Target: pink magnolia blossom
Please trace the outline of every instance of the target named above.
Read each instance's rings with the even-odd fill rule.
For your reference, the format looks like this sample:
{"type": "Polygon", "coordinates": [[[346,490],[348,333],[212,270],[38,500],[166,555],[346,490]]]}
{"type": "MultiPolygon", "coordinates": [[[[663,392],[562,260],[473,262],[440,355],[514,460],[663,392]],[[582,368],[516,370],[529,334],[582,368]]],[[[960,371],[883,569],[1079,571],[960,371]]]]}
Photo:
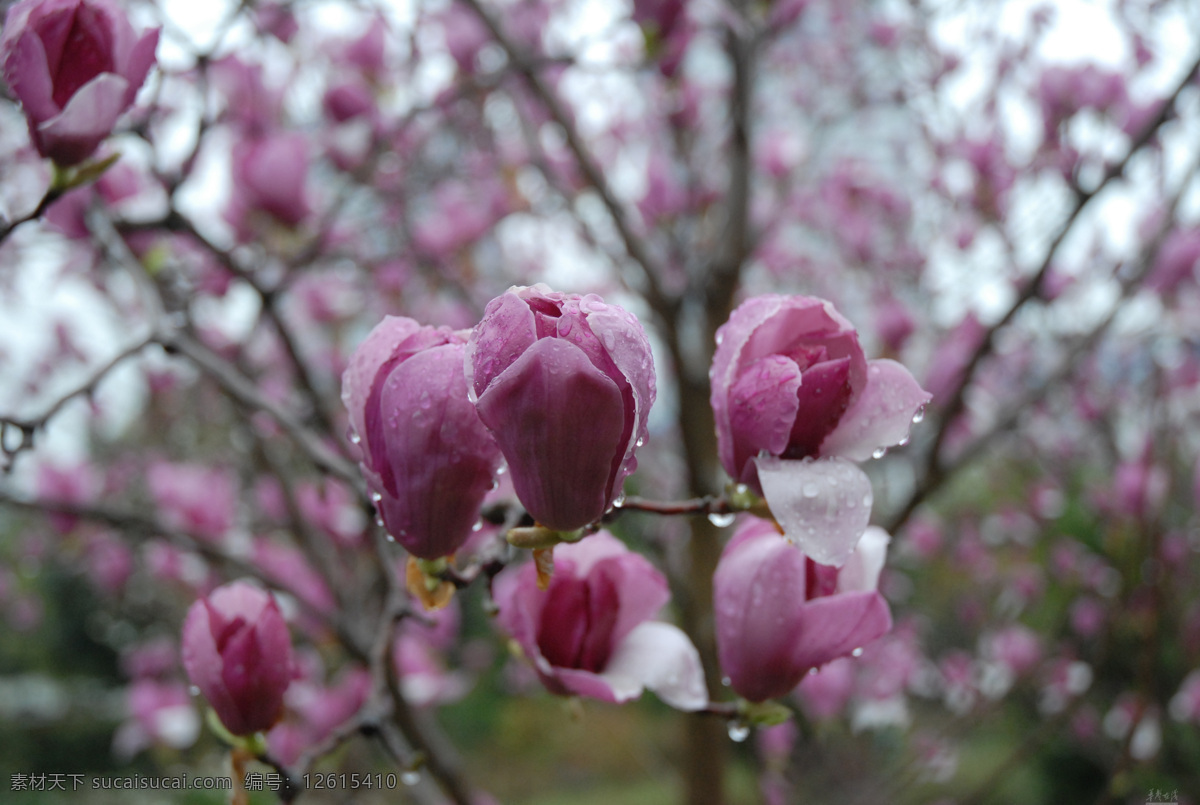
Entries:
{"type": "Polygon", "coordinates": [[[515,287],[489,303],[483,319],[472,332],[467,351],[467,369],[479,416],[492,432],[509,465],[517,495],[530,514],[543,526],[562,531],[577,529],[600,518],[621,492],[624,478],[636,468],[635,451],[646,439],[648,413],[655,397],[655,373],[648,339],[638,320],[622,308],[604,303],[597,295],[560,294],[541,284],[530,287],[515,287]]]}
{"type": "Polygon", "coordinates": [[[731,477],[763,494],[789,537],[817,562],[841,565],[868,524],[872,499],[871,481],[854,462],[868,459],[877,451],[905,441],[915,417],[930,398],[902,365],[889,360],[867,361],[853,326],[826,301],[804,296],[763,295],[744,301],[717,332],[717,345],[710,374],[720,461],[731,477]]]}
{"type": "Polygon", "coordinates": [[[796,689],[797,696],[810,718],[823,721],[832,719],[842,713],[853,695],[855,686],[855,667],[854,660],[850,658],[839,658],[804,676],[796,689]]]}
{"type": "Polygon", "coordinates": [[[154,62],[159,33],[156,29],[137,36],[119,6],[109,0],[24,0],[9,8],[0,42],[0,64],[5,79],[23,107],[33,144],[41,155],[67,167],[85,161],[110,134],[120,115],[130,107],[154,62]]]}
{"type": "Polygon", "coordinates": [[[501,626],[514,637],[546,688],[559,695],[578,695],[618,703],[639,697],[645,687],[654,691],[663,701],[683,711],[704,708],[708,699],[698,652],[683,632],[671,624],[650,620],[670,598],[665,577],[651,564],[604,530],[573,544],[558,544],[554,549],[555,571],[548,589],[540,591],[533,562],[507,569],[497,577],[494,590],[501,626]]]}
{"type": "MultiPolygon", "coordinates": [[[[104,483],[93,467],[88,463],[65,464],[42,463],[38,467],[36,477],[37,492],[40,498],[51,502],[75,505],[85,505],[92,502],[99,496],[104,483]]],[[[70,514],[58,513],[51,513],[49,520],[54,528],[63,533],[71,531],[78,523],[78,517],[70,514]]]]}
{"type": "Polygon", "coordinates": [[[411,319],[389,316],[376,326],[352,356],[343,377],[342,398],[349,413],[352,431],[361,451],[361,466],[387,531],[415,556],[431,559],[455,553],[468,538],[479,519],[482,502],[491,487],[501,463],[500,452],[469,400],[464,368],[465,333],[420,325],[411,319]]]}
{"type": "Polygon", "coordinates": [[[246,582],[235,582],[219,588],[189,607],[182,629],[182,660],[189,679],[200,689],[225,727],[236,736],[270,729],[283,713],[284,694],[292,679],[293,670],[291,641],[287,626],[272,596],[265,591],[246,582]]]}
{"type": "Polygon", "coordinates": [[[346,666],[329,684],[323,680],[324,670],[318,658],[310,655],[308,663],[299,657],[297,663],[303,670],[289,687],[284,696],[286,718],[274,726],[267,735],[268,747],[284,763],[294,763],[305,750],[322,741],[359,711],[371,692],[371,677],[369,671],[359,666],[346,666]]]}
{"type": "Polygon", "coordinates": [[[299,133],[269,135],[240,141],[234,145],[232,157],[232,194],[224,216],[234,227],[242,240],[251,240],[258,228],[258,221],[264,219],[286,227],[295,227],[306,219],[311,210],[305,191],[309,161],[307,140],[299,133]]]}
{"type": "Polygon", "coordinates": [[[1037,634],[1029,628],[1019,624],[1007,627],[989,636],[984,642],[983,651],[984,655],[1006,667],[1015,677],[1025,674],[1036,668],[1041,658],[1041,645],[1037,634]]]}
{"type": "Polygon", "coordinates": [[[128,688],[127,697],[130,719],[120,726],[114,737],[114,750],[121,756],[128,758],[155,744],[160,744],[176,749],[182,749],[191,746],[199,736],[200,722],[186,686],[180,682],[165,682],[152,679],[138,679],[128,688]]]}
{"type": "Polygon", "coordinates": [[[866,531],[848,562],[840,569],[815,562],[781,537],[770,521],[753,518],[742,525],[723,551],[714,579],[714,594],[718,659],[735,692],[753,702],[782,696],[794,689],[808,671],[850,654],[889,631],[892,622],[887,603],[876,589],[890,537],[883,530],[873,526],[866,531]]]}
{"type": "Polygon", "coordinates": [[[163,522],[169,527],[211,540],[221,539],[233,525],[237,503],[237,492],[232,474],[224,469],[188,463],[180,464],[159,461],[152,465],[147,476],[151,494],[160,511],[163,522]]]}

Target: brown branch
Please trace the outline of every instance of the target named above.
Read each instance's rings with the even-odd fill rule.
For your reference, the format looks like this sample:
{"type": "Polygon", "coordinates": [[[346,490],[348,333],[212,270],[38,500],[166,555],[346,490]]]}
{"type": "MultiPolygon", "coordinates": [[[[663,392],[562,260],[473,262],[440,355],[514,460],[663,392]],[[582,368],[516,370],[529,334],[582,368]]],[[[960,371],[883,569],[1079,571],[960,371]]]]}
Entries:
{"type": "Polygon", "coordinates": [[[227,394],[241,404],[265,412],[281,426],[316,466],[350,484],[363,500],[367,498],[366,487],[356,467],[346,459],[326,446],[317,435],[303,425],[298,418],[279,404],[263,395],[254,383],[198,341],[182,333],[164,334],[155,337],[169,352],[175,352],[188,358],[206,374],[216,381],[227,394]]]}
{"type": "Polygon", "coordinates": [[[947,476],[939,468],[941,450],[952,424],[964,412],[966,395],[983,361],[993,353],[998,333],[1012,322],[1020,310],[1040,295],[1043,282],[1060,247],[1075,226],[1088,204],[1116,179],[1123,177],[1131,160],[1155,135],[1172,114],[1179,96],[1191,83],[1200,66],[1200,57],[1190,66],[1154,117],[1133,140],[1122,159],[1110,166],[1092,189],[1084,190],[1076,185],[1074,205],[1048,246],[1037,270],[1002,317],[987,329],[983,338],[964,367],[954,392],[942,410],[938,425],[927,453],[921,482],[901,510],[911,512],[926,497],[939,487],[947,476]]]}
{"type": "Polygon", "coordinates": [[[33,210],[26,214],[8,222],[0,221],[0,244],[2,244],[15,229],[26,223],[40,218],[52,204],[60,198],[64,192],[61,188],[50,187],[33,210]]]}
{"type": "Polygon", "coordinates": [[[640,268],[645,282],[645,295],[655,310],[660,312],[675,309],[679,302],[669,298],[661,287],[658,269],[644,242],[634,233],[624,209],[613,193],[607,181],[578,131],[571,116],[557,96],[546,84],[531,62],[491,15],[484,9],[478,0],[464,0],[465,4],[472,9],[507,55],[510,62],[522,75],[556,124],[561,128],[568,146],[589,185],[595,189],[614,224],[629,255],[640,268]]]}
{"type": "Polygon", "coordinates": [[[122,350],[98,368],[81,383],[65,394],[59,397],[41,414],[32,418],[24,418],[9,416],[0,416],[0,453],[4,458],[4,464],[0,471],[7,473],[11,471],[17,455],[33,448],[36,434],[45,429],[48,424],[70,400],[83,396],[91,396],[102,381],[118,366],[126,360],[138,354],[147,346],[155,342],[154,336],[149,334],[122,350]],[[20,433],[20,443],[10,446],[8,434],[13,428],[20,433]]]}

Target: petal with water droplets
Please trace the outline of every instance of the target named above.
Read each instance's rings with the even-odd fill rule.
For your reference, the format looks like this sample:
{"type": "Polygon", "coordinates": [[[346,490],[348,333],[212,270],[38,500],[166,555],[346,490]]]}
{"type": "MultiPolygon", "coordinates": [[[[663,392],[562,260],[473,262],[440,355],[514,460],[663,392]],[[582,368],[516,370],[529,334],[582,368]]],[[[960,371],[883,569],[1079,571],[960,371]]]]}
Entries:
{"type": "Polygon", "coordinates": [[[868,460],[878,448],[884,448],[903,443],[907,438],[915,415],[931,398],[904,366],[891,360],[881,359],[869,362],[866,386],[839,421],[838,425],[822,442],[820,450],[822,456],[842,456],[858,461],[868,460]]]}
{"type": "Polygon", "coordinates": [[[804,553],[818,563],[841,567],[850,556],[869,523],[872,497],[871,481],[855,463],[842,458],[826,458],[815,460],[785,460],[773,457],[757,457],[756,461],[760,483],[771,512],[782,527],[788,539],[798,545],[804,553]]]}

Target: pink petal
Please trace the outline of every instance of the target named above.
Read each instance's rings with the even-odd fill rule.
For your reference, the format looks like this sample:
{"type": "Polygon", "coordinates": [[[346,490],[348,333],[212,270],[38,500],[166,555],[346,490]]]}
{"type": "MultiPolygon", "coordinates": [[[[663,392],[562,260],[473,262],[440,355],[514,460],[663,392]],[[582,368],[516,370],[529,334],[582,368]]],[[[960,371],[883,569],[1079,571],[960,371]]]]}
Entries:
{"type": "Polygon", "coordinates": [[[799,404],[797,393],[803,383],[799,367],[791,359],[778,355],[772,355],[759,360],[740,375],[728,392],[730,429],[733,445],[733,466],[737,471],[730,474],[739,481],[750,484],[753,479],[746,474],[752,467],[750,460],[761,451],[778,456],[786,449],[799,404]]]}
{"type": "Polygon", "coordinates": [[[466,353],[467,381],[474,397],[480,395],[533,344],[536,339],[534,316],[527,303],[517,295],[514,288],[488,303],[483,319],[472,331],[466,353]]]}
{"type": "Polygon", "coordinates": [[[794,666],[800,668],[819,667],[834,659],[846,656],[889,631],[892,623],[889,609],[883,597],[877,592],[840,594],[812,600],[802,609],[799,627],[796,633],[792,658],[794,666]]]}
{"type": "Polygon", "coordinates": [[[768,521],[753,520],[741,528],[724,550],[714,578],[714,593],[718,654],[722,670],[730,678],[734,691],[756,702],[783,695],[796,685],[807,668],[793,666],[791,655],[805,605],[806,559],[802,553],[778,535],[768,521]]]}
{"type": "Polygon", "coordinates": [[[137,42],[130,51],[124,65],[119,67],[119,72],[129,81],[129,87],[126,98],[126,105],[132,104],[138,91],[143,84],[151,68],[156,64],[156,50],[160,34],[160,30],[156,28],[145,33],[137,42]]]}
{"type": "Polygon", "coordinates": [[[873,497],[870,480],[855,463],[839,458],[784,460],[773,457],[760,457],[755,459],[763,492],[773,515],[783,528],[787,539],[798,545],[803,553],[818,563],[840,567],[846,562],[869,522],[873,497]]]}
{"type": "Polygon", "coordinates": [[[425,350],[404,361],[389,374],[379,397],[382,442],[371,447],[379,451],[395,485],[380,501],[383,517],[391,533],[410,553],[423,558],[435,558],[456,552],[470,534],[500,461],[500,455],[467,396],[462,368],[464,347],[459,344],[446,344],[425,350]]]}
{"type": "Polygon", "coordinates": [[[26,114],[34,124],[51,119],[59,113],[60,109],[53,101],[53,85],[47,61],[47,56],[41,39],[31,30],[25,30],[17,37],[2,66],[11,90],[21,103],[26,114]]]}
{"type": "Polygon", "coordinates": [[[60,114],[40,124],[36,134],[41,145],[40,152],[63,165],[77,164],[89,157],[103,140],[111,134],[113,127],[125,108],[124,96],[128,86],[127,80],[110,72],[96,77],[75,93],[60,114]]]}
{"type": "Polygon", "coordinates": [[[841,419],[838,425],[821,445],[821,454],[825,456],[843,456],[858,461],[868,460],[877,449],[890,447],[901,443],[907,438],[916,415],[931,400],[931,395],[922,389],[910,372],[901,364],[885,359],[869,361],[866,386],[841,419]]]}
{"type": "Polygon", "coordinates": [[[621,437],[625,422],[624,401],[614,381],[593,366],[581,349],[561,339],[549,338],[535,342],[479,396],[477,407],[479,415],[492,431],[510,467],[515,491],[524,506],[541,525],[558,530],[574,530],[602,517],[609,503],[609,485],[614,457],[624,453],[621,437]]]}

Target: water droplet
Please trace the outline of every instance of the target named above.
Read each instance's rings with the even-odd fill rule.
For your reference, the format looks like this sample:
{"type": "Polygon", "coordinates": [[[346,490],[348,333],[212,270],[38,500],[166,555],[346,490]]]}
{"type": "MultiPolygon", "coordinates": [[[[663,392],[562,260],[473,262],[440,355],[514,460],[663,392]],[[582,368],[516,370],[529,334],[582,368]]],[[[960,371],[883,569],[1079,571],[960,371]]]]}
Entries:
{"type": "Polygon", "coordinates": [[[731,740],[740,743],[745,741],[750,736],[751,729],[749,725],[741,721],[736,720],[729,722],[728,728],[728,734],[731,740]]]}
{"type": "Polygon", "coordinates": [[[806,672],[810,676],[815,676],[818,672],[819,669],[816,667],[812,667],[806,672]]]}
{"type": "Polygon", "coordinates": [[[558,335],[563,336],[569,335],[573,326],[573,322],[571,318],[567,316],[560,318],[558,325],[558,335]]]}
{"type": "Polygon", "coordinates": [[[805,498],[816,498],[819,494],[820,490],[817,484],[813,482],[810,482],[803,485],[802,492],[805,498]]]}
{"type": "Polygon", "coordinates": [[[624,505],[626,497],[623,491],[614,498],[612,506],[615,508],[620,508],[624,505]]]}
{"type": "Polygon", "coordinates": [[[354,444],[357,445],[361,443],[361,437],[357,433],[352,431],[349,436],[350,441],[354,444]]]}
{"type": "Polygon", "coordinates": [[[371,500],[375,503],[379,504],[382,500],[382,494],[377,492],[371,492],[371,500]]]}
{"type": "Polygon", "coordinates": [[[872,502],[872,495],[868,493],[863,496],[862,502],[864,506],[871,506],[872,502]]]}
{"type": "Polygon", "coordinates": [[[406,786],[414,786],[419,783],[421,778],[420,773],[414,770],[408,770],[401,773],[400,778],[402,783],[406,786]]]}
{"type": "Polygon", "coordinates": [[[375,522],[377,526],[382,527],[384,526],[384,522],[382,516],[380,515],[375,518],[375,522]]]}
{"type": "Polygon", "coordinates": [[[856,658],[862,656],[863,652],[863,647],[856,647],[851,653],[852,656],[856,658]]]}
{"type": "Polygon", "coordinates": [[[476,532],[480,531],[483,527],[483,521],[479,520],[472,526],[471,531],[476,532]]]}
{"type": "Polygon", "coordinates": [[[886,455],[888,451],[888,447],[878,447],[872,452],[872,457],[876,459],[881,459],[886,455]]]}
{"type": "Polygon", "coordinates": [[[419,401],[419,405],[421,409],[428,410],[431,405],[431,401],[430,394],[426,391],[421,394],[419,401]]]}
{"type": "Polygon", "coordinates": [[[910,440],[910,435],[906,435],[897,443],[899,447],[900,446],[904,446],[908,444],[910,440]]]}
{"type": "Polygon", "coordinates": [[[639,436],[636,441],[635,444],[636,447],[641,447],[645,444],[645,440],[644,438],[639,436]]]}
{"type": "Polygon", "coordinates": [[[201,692],[199,687],[195,685],[191,685],[188,689],[191,696],[198,696],[201,692]]]}
{"type": "Polygon", "coordinates": [[[396,541],[396,537],[389,533],[387,534],[386,535],[386,539],[389,543],[393,543],[396,541]]]}
{"type": "Polygon", "coordinates": [[[925,416],[925,407],[926,406],[922,405],[915,411],[912,417],[912,422],[915,424],[922,422],[925,416]]]}
{"type": "Polygon", "coordinates": [[[722,528],[730,526],[736,518],[736,513],[717,513],[716,512],[708,514],[708,520],[715,526],[722,528]]]}
{"type": "Polygon", "coordinates": [[[508,469],[506,465],[501,465],[496,471],[496,476],[501,476],[506,473],[508,469]]]}
{"type": "Polygon", "coordinates": [[[745,495],[749,491],[749,487],[745,484],[738,483],[740,484],[735,485],[734,490],[735,494],[740,495],[745,495]]]}
{"type": "Polygon", "coordinates": [[[493,478],[489,487],[489,491],[497,489],[499,485],[499,481],[497,478],[493,478]]]}
{"type": "Polygon", "coordinates": [[[719,330],[716,335],[715,340],[717,345],[722,345],[724,338],[724,333],[719,330]]]}
{"type": "Polygon", "coordinates": [[[726,687],[730,687],[732,683],[731,678],[727,676],[723,676],[721,679],[721,684],[726,687]]]}

